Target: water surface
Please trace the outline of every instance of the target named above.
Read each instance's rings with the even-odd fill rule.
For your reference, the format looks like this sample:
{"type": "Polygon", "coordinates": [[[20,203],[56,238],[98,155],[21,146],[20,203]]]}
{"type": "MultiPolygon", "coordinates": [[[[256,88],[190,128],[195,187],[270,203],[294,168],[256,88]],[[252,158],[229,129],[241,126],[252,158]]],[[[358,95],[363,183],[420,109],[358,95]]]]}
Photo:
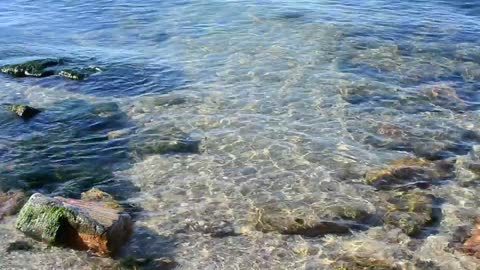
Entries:
{"type": "MultiPolygon", "coordinates": [[[[69,81],[55,76],[40,79],[0,77],[2,103],[26,103],[46,111],[26,124],[4,111],[0,112],[0,171],[2,183],[54,195],[77,196],[79,192],[97,184],[114,193],[123,203],[135,205],[136,232],[122,255],[173,257],[181,269],[331,269],[336,261],[346,257],[375,258],[406,269],[474,269],[479,261],[449,248],[454,230],[471,222],[478,213],[480,198],[475,180],[456,173],[427,189],[440,202],[441,219],[417,237],[410,237],[393,228],[367,223],[367,229],[343,236],[305,237],[260,232],[252,226],[258,204],[272,201],[328,205],[343,203],[356,204],[375,213],[382,193],[361,181],[366,172],[405,157],[420,157],[431,161],[465,158],[479,142],[480,4],[475,1],[449,1],[433,0],[413,1],[359,0],[337,1],[128,1],[124,0],[40,1],[13,0],[0,3],[0,64],[9,64],[37,58],[62,57],[84,66],[95,65],[104,70],[83,81],[69,81]],[[153,129],[168,137],[179,131],[203,142],[200,154],[185,153],[139,156],[128,146],[137,134],[153,129]],[[218,237],[190,229],[192,224],[217,224],[223,222],[230,224],[242,235],[218,237]],[[29,181],[28,172],[32,167],[44,169],[48,184],[29,181]],[[132,129],[125,139],[105,140],[108,133],[120,129],[132,129]],[[82,165],[97,163],[101,169],[89,170],[82,165]],[[64,168],[69,176],[57,177],[57,168],[64,168]],[[393,127],[391,132],[379,132],[380,127],[393,127]]],[[[69,250],[40,246],[36,252],[2,254],[1,269],[109,268],[116,262],[69,250]]],[[[13,217],[0,224],[1,243],[24,238],[13,227],[13,217]]]]}

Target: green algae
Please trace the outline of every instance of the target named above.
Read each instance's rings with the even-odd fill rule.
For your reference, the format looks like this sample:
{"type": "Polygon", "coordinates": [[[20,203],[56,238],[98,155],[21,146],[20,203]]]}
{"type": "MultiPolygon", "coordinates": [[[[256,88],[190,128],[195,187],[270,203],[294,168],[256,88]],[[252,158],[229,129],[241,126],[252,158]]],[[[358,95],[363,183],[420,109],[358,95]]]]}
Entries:
{"type": "Polygon", "coordinates": [[[74,213],[67,209],[52,202],[45,204],[36,204],[30,200],[21,210],[18,216],[16,224],[16,228],[28,235],[32,237],[50,244],[54,245],[58,243],[57,236],[62,225],[67,220],[72,219],[75,217],[74,213]]]}
{"type": "Polygon", "coordinates": [[[14,77],[44,77],[54,75],[55,72],[53,70],[49,70],[48,68],[62,64],[64,62],[60,59],[52,59],[48,58],[46,59],[42,59],[34,60],[26,62],[19,64],[7,65],[0,67],[0,72],[8,74],[14,77]]]}

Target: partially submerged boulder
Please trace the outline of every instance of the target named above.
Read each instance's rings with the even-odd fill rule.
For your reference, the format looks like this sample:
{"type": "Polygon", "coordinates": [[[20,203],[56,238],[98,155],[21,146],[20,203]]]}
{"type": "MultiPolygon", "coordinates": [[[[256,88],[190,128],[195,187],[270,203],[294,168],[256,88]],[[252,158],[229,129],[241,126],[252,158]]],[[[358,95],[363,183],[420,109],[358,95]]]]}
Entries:
{"type": "Polygon", "coordinates": [[[130,216],[127,214],[111,208],[107,204],[99,202],[91,202],[60,197],[51,198],[38,193],[32,195],[20,212],[17,219],[16,227],[27,235],[53,245],[64,246],[80,250],[89,250],[99,255],[114,255],[126,241],[132,232],[132,222],[130,216]]]}
{"type": "Polygon", "coordinates": [[[97,67],[90,67],[86,68],[78,68],[64,69],[58,72],[58,75],[72,80],[83,80],[85,79],[94,73],[101,71],[101,69],[97,67]]]}
{"type": "Polygon", "coordinates": [[[392,162],[384,168],[376,170],[367,171],[364,177],[363,182],[382,190],[404,187],[427,187],[440,181],[454,176],[454,160],[429,161],[421,158],[403,158],[392,162]]]}
{"type": "Polygon", "coordinates": [[[26,200],[26,196],[25,196],[24,192],[17,190],[10,190],[12,191],[4,192],[6,193],[0,192],[0,219],[1,221],[4,216],[8,216],[16,214],[26,200]]]}
{"type": "Polygon", "coordinates": [[[0,67],[0,72],[8,74],[14,77],[44,77],[54,75],[56,71],[48,69],[48,68],[62,64],[64,62],[60,59],[53,59],[49,58],[43,59],[34,60],[18,64],[7,65],[0,67]]]}
{"type": "Polygon", "coordinates": [[[354,230],[364,229],[372,220],[373,215],[364,205],[339,203],[328,205],[304,205],[300,203],[285,201],[271,201],[258,206],[255,217],[255,228],[260,231],[265,232],[276,232],[289,235],[295,234],[313,237],[329,234],[347,234],[354,230]]]}
{"type": "Polygon", "coordinates": [[[26,105],[12,105],[8,107],[10,110],[20,117],[25,120],[28,120],[32,118],[42,111],[26,105]]]}

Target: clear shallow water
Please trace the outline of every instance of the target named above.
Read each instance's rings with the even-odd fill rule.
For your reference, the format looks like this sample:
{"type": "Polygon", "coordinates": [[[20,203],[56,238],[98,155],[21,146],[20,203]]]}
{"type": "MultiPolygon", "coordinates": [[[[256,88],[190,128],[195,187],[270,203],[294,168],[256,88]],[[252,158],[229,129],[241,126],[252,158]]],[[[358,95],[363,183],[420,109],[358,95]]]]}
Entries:
{"type": "MultiPolygon", "coordinates": [[[[0,75],[2,103],[27,103],[46,110],[38,119],[26,124],[3,112],[0,116],[0,154],[3,185],[21,184],[47,193],[78,196],[78,191],[96,184],[113,193],[124,202],[136,205],[141,210],[135,213],[136,230],[123,255],[173,257],[182,269],[332,269],[332,263],[346,257],[375,258],[406,269],[426,269],[421,263],[429,261],[439,269],[475,269],[479,261],[448,248],[457,227],[470,224],[478,214],[479,199],[477,186],[458,172],[427,190],[441,201],[442,219],[417,238],[407,236],[396,229],[371,225],[368,229],[345,236],[331,235],[313,238],[258,232],[254,227],[257,206],[269,201],[292,202],[298,209],[310,204],[320,205],[353,204],[375,213],[382,194],[360,181],[366,171],[383,167],[393,160],[416,156],[430,159],[463,158],[479,141],[478,107],[480,84],[479,5],[472,1],[338,1],[150,1],[139,3],[128,1],[16,1],[0,4],[0,65],[43,57],[66,57],[79,64],[99,66],[105,70],[81,82],[63,80],[56,77],[15,79],[0,75]],[[202,154],[175,154],[138,156],[121,141],[96,140],[112,131],[125,128],[134,130],[134,135],[153,129],[165,135],[180,130],[202,140],[202,154]],[[242,235],[220,238],[190,229],[195,224],[217,224],[221,221],[229,223],[242,235]],[[54,177],[53,183],[38,185],[26,179],[30,164],[45,170],[44,178],[54,177]],[[96,162],[106,173],[85,169],[84,162],[96,162]],[[65,168],[67,177],[58,177],[53,168],[65,168]],[[69,106],[72,98],[78,105],[86,109],[78,111],[69,106]]],[[[108,268],[115,262],[64,249],[47,249],[39,244],[37,252],[4,254],[0,264],[4,268],[108,268]]],[[[0,225],[3,243],[24,237],[13,230],[13,217],[0,225]]],[[[134,140],[130,133],[125,140],[134,140]]]]}

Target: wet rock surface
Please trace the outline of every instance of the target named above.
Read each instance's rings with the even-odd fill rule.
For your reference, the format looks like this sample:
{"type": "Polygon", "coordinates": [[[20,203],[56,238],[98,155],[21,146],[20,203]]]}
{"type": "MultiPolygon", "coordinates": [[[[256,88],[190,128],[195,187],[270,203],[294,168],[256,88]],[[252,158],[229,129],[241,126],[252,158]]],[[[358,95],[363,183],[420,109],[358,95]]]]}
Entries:
{"type": "Polygon", "coordinates": [[[48,58],[46,59],[39,59],[26,62],[18,64],[7,65],[0,67],[0,71],[9,75],[13,77],[46,77],[56,75],[69,79],[74,80],[83,80],[92,74],[102,70],[96,67],[80,68],[77,67],[65,68],[65,66],[71,66],[73,62],[69,59],[55,58],[48,58]]]}
{"type": "Polygon", "coordinates": [[[26,105],[10,105],[9,108],[10,110],[20,117],[25,120],[28,120],[32,118],[42,111],[26,105]]]}
{"type": "Polygon", "coordinates": [[[37,60],[34,60],[19,64],[7,65],[0,67],[0,72],[8,74],[14,77],[45,77],[50,76],[55,74],[55,70],[47,69],[52,67],[57,66],[63,63],[63,60],[59,59],[41,59],[37,60]]]}
{"type": "Polygon", "coordinates": [[[129,215],[110,208],[107,204],[96,202],[87,202],[80,200],[68,199],[60,197],[50,198],[38,193],[32,195],[20,212],[17,219],[16,227],[27,235],[50,244],[64,246],[80,250],[89,250],[100,255],[114,255],[126,241],[132,232],[132,223],[129,215]]]}

